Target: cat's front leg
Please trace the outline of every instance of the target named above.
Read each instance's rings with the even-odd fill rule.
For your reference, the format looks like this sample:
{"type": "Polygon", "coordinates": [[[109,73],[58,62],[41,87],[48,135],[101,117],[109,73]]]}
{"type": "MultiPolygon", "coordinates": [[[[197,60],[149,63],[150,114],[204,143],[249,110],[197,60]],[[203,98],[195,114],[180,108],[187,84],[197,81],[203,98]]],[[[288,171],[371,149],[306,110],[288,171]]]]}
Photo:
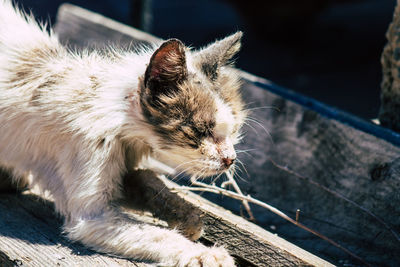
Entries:
{"type": "Polygon", "coordinates": [[[120,213],[116,209],[112,209],[94,218],[78,218],[72,223],[67,224],[65,228],[70,239],[78,241],[98,251],[131,258],[154,261],[158,263],[162,266],[208,266],[213,267],[221,266],[228,267],[235,266],[232,258],[224,248],[220,247],[207,247],[201,244],[195,243],[190,241],[175,231],[141,223],[136,222],[120,213]]]}
{"type": "Polygon", "coordinates": [[[129,208],[149,210],[153,215],[167,222],[170,228],[176,229],[187,238],[193,241],[199,239],[203,233],[203,229],[202,212],[187,201],[186,201],[176,193],[169,190],[166,185],[158,176],[155,172],[148,170],[132,170],[123,178],[124,199],[123,204],[129,208]]]}
{"type": "Polygon", "coordinates": [[[118,188],[118,178],[110,179],[110,175],[117,175],[120,169],[115,165],[115,161],[109,163],[97,164],[102,161],[98,158],[93,163],[84,165],[91,167],[89,173],[97,176],[74,179],[77,186],[69,187],[69,197],[67,206],[65,210],[69,210],[68,214],[64,214],[66,218],[64,229],[68,237],[72,240],[81,242],[97,251],[130,258],[155,261],[162,266],[208,266],[213,267],[221,266],[228,267],[235,266],[233,259],[223,247],[207,247],[201,244],[190,241],[176,231],[138,222],[123,213],[118,206],[113,205],[112,192],[118,188]]]}

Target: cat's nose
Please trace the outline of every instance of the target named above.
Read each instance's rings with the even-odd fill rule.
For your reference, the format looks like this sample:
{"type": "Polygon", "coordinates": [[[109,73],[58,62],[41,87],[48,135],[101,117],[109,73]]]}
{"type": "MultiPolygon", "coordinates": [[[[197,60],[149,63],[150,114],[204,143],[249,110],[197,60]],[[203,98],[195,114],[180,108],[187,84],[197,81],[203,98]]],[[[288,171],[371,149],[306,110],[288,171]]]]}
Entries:
{"type": "Polygon", "coordinates": [[[226,167],[228,168],[229,167],[234,163],[235,159],[236,158],[222,158],[222,161],[225,166],[226,167]]]}

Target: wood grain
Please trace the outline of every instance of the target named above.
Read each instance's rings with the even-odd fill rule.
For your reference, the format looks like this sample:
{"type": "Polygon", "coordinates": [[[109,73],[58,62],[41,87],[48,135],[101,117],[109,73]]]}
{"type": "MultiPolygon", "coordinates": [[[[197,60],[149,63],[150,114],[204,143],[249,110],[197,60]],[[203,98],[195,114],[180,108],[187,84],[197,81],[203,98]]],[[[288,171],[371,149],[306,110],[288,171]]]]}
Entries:
{"type": "MultiPolygon", "coordinates": [[[[301,222],[325,234],[370,262],[395,266],[400,262],[400,243],[379,223],[373,218],[347,202],[311,184],[275,167],[269,159],[273,160],[318,183],[344,196],[369,210],[381,218],[396,231],[400,232],[400,197],[399,193],[400,183],[400,149],[392,144],[331,119],[325,118],[317,113],[255,86],[246,82],[244,98],[248,103],[252,103],[250,107],[274,107],[274,109],[258,110],[251,115],[269,131],[267,135],[256,123],[252,125],[257,131],[247,128],[247,133],[239,149],[257,149],[249,154],[242,154],[241,158],[249,173],[248,182],[238,181],[241,188],[253,196],[292,214],[293,218],[297,209],[301,209],[300,218],[301,222]]],[[[263,221],[263,227],[275,226],[279,234],[309,250],[328,259],[355,262],[332,246],[326,246],[323,241],[304,232],[272,215],[256,208],[256,218],[263,221]]]]}
{"type": "Polygon", "coordinates": [[[383,80],[381,86],[381,105],[379,115],[379,120],[382,125],[400,133],[400,93],[399,74],[400,68],[399,45],[400,11],[400,6],[398,1],[394,12],[392,24],[390,24],[386,34],[387,41],[388,41],[384,48],[381,59],[382,64],[383,80]]]}
{"type": "Polygon", "coordinates": [[[204,234],[201,240],[207,244],[215,244],[224,245],[242,266],[333,266],[325,261],[300,248],[248,221],[213,203],[191,192],[172,192],[167,189],[178,187],[175,183],[163,176],[157,176],[153,173],[149,171],[131,172],[125,179],[125,187],[128,196],[136,196],[128,200],[130,204],[134,203],[135,209],[138,209],[138,204],[156,214],[165,221],[175,223],[178,221],[188,225],[197,225],[200,221],[204,226],[204,234]]]}
{"type": "Polygon", "coordinates": [[[77,243],[71,243],[62,236],[61,221],[54,212],[53,205],[51,202],[33,194],[0,194],[0,266],[73,266],[147,266],[146,264],[99,254],[88,249],[77,243]]]}

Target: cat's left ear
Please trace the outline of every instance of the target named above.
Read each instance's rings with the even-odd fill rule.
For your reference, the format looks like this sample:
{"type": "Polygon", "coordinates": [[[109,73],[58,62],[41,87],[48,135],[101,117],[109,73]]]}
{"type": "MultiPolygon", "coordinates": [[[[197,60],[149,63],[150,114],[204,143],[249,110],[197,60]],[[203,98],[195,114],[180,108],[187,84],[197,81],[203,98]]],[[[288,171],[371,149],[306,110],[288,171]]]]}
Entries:
{"type": "Polygon", "coordinates": [[[144,83],[146,87],[150,89],[154,96],[165,91],[187,78],[187,67],[186,62],[185,47],[183,43],[177,39],[171,39],[164,42],[153,54],[145,73],[144,83]]]}
{"type": "Polygon", "coordinates": [[[218,71],[220,67],[229,64],[234,56],[239,52],[241,45],[241,40],[243,33],[240,31],[237,32],[223,39],[211,44],[202,50],[198,51],[196,55],[200,64],[202,70],[211,80],[215,80],[218,75],[218,71]]]}

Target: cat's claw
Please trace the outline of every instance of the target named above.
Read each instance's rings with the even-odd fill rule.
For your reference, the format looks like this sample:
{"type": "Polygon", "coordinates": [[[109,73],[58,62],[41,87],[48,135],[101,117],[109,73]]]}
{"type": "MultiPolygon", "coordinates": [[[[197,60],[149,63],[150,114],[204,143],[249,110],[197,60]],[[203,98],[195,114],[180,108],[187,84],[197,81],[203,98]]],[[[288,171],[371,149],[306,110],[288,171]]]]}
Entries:
{"type": "Polygon", "coordinates": [[[179,262],[179,266],[186,267],[232,267],[236,266],[233,259],[226,250],[222,247],[213,247],[209,248],[203,247],[196,247],[196,249],[189,252],[184,252],[179,262]]]}

